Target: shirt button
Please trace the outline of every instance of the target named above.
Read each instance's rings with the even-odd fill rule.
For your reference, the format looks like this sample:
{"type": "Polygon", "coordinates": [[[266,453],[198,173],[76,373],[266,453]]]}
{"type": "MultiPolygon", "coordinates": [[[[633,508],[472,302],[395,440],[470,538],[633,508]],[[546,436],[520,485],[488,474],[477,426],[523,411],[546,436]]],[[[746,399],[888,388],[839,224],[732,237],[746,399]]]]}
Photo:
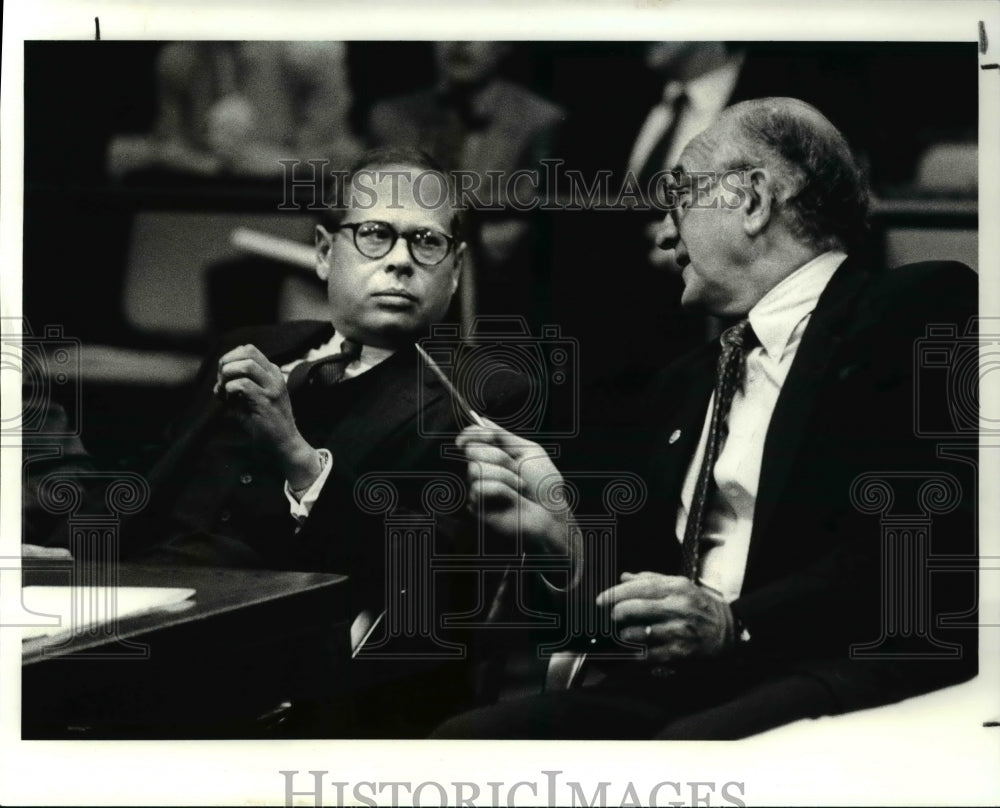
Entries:
{"type": "Polygon", "coordinates": [[[677,429],[670,434],[668,441],[669,444],[673,444],[677,442],[681,436],[681,430],[677,429]]]}
{"type": "Polygon", "coordinates": [[[245,485],[250,484],[253,479],[252,475],[249,473],[243,473],[240,477],[240,482],[245,485]]]}
{"type": "Polygon", "coordinates": [[[220,513],[219,518],[221,522],[228,522],[231,518],[231,512],[228,510],[224,510],[220,513]]]}

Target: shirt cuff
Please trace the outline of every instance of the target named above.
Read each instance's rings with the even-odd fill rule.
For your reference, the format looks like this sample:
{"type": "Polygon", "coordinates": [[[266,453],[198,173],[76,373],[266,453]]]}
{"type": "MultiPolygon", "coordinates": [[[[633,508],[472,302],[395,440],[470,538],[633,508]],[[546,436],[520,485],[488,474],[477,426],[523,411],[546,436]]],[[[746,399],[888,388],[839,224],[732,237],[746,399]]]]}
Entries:
{"type": "Polygon", "coordinates": [[[539,577],[549,592],[553,593],[564,594],[576,588],[582,577],[582,563],[573,566],[573,571],[568,586],[559,586],[550,581],[546,576],[545,572],[540,572],[539,577]]]}
{"type": "Polygon", "coordinates": [[[295,493],[286,479],[284,486],[284,492],[289,502],[291,515],[300,526],[307,519],[333,467],[333,458],[331,452],[325,448],[317,449],[320,458],[321,470],[318,476],[308,488],[297,498],[295,493]]]}
{"type": "MultiPolygon", "coordinates": [[[[577,544],[574,540],[579,538],[581,535],[574,518],[571,514],[567,523],[567,540],[569,567],[568,585],[564,587],[559,586],[550,581],[544,572],[540,572],[539,576],[547,590],[551,593],[565,594],[575,589],[581,581],[583,574],[584,559],[581,544],[577,544]]],[[[525,557],[522,554],[522,565],[525,557]]]]}

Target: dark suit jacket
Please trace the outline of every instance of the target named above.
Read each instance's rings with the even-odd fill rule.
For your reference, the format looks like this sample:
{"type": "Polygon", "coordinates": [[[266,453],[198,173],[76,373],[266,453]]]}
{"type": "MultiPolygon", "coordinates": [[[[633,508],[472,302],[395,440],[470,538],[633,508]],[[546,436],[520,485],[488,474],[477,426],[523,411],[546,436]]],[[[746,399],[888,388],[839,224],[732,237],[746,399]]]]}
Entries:
{"type": "MultiPolygon", "coordinates": [[[[464,659],[432,658],[440,649],[419,632],[389,632],[387,618],[371,640],[387,641],[399,660],[357,660],[352,672],[359,686],[378,695],[368,698],[358,727],[351,731],[396,737],[421,734],[447,714],[468,705],[472,695],[476,638],[470,631],[450,630],[439,620],[443,613],[472,612],[488,583],[471,574],[431,572],[427,555],[475,554],[477,534],[465,511],[465,463],[441,455],[460,430],[450,396],[431,372],[421,372],[422,362],[413,348],[403,349],[367,372],[324,391],[313,412],[293,390],[290,394],[297,424],[311,445],[329,447],[334,457],[332,471],[301,530],[297,533],[275,464],[212,395],[218,356],[240,344],[252,343],[279,366],[302,356],[334,335],[330,323],[303,321],[234,332],[226,337],[202,370],[193,407],[175,426],[169,449],[150,474],[151,503],[124,531],[124,556],[160,563],[325,571],[349,575],[350,608],[355,615],[365,608],[377,614],[392,602],[402,617],[432,626],[438,640],[466,643],[464,659]]],[[[498,415],[520,392],[507,374],[503,390],[486,390],[486,413],[498,415]]]]}
{"type": "MultiPolygon", "coordinates": [[[[447,518],[448,508],[429,512],[422,485],[437,478],[464,479],[464,463],[442,457],[441,448],[452,443],[460,428],[450,397],[432,372],[421,372],[422,362],[412,348],[404,349],[362,375],[341,382],[310,423],[301,401],[292,393],[293,410],[300,429],[312,445],[329,447],[334,457],[332,471],[302,529],[296,534],[280,478],[268,470],[272,460],[260,451],[236,420],[228,415],[212,393],[218,356],[240,344],[253,343],[273,362],[282,366],[333,337],[333,327],[318,320],[236,331],[226,337],[200,373],[194,405],[173,427],[169,449],[149,475],[153,496],[147,512],[156,523],[158,553],[173,552],[199,562],[334,571],[381,581],[383,564],[371,564],[384,551],[385,517],[410,513],[436,517],[449,538],[458,520],[447,518]],[[365,505],[357,481],[381,473],[394,484],[398,498],[394,507],[381,512],[377,503],[365,505]],[[222,470],[203,461],[213,446],[225,456],[222,470]],[[210,495],[189,496],[190,488],[209,488],[210,495]]],[[[516,384],[487,391],[487,412],[500,413],[520,395],[516,384]]],[[[452,502],[450,511],[462,511],[452,502]]]]}
{"type": "MultiPolygon", "coordinates": [[[[895,700],[972,676],[976,669],[975,489],[975,441],[957,429],[952,440],[921,436],[922,424],[955,423],[949,408],[962,388],[952,388],[941,370],[917,362],[928,324],[953,324],[960,338],[976,308],[977,277],[963,264],[931,262],[884,271],[850,258],[835,273],[814,311],[776,405],[765,442],[749,555],[741,596],[731,606],[752,635],[730,670],[749,679],[799,672],[817,678],[829,688],[841,711],[895,700]],[[936,505],[925,483],[957,486],[936,505]],[[928,572],[944,556],[967,571],[928,572]],[[886,487],[893,494],[881,502],[886,487]]],[[[653,570],[679,575],[682,560],[674,529],[680,490],[700,434],[714,380],[719,347],[716,341],[674,363],[658,378],[633,419],[626,417],[591,443],[584,464],[615,462],[614,468],[644,468],[650,491],[650,505],[620,525],[616,570],[590,570],[606,578],[591,588],[610,584],[620,571],[653,570]]],[[[950,357],[961,356],[961,339],[943,339],[950,357]]]]}

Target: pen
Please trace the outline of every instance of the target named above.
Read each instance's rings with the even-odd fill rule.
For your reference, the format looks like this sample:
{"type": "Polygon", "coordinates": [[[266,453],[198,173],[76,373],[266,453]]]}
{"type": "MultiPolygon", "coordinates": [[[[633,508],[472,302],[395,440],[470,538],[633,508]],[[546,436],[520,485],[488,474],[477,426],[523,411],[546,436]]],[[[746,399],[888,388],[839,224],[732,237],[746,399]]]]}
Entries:
{"type": "Polygon", "coordinates": [[[452,397],[467,418],[475,424],[482,427],[487,427],[486,422],[471,407],[466,400],[450,381],[438,365],[426,351],[422,349],[420,345],[415,345],[416,349],[452,397]]]}

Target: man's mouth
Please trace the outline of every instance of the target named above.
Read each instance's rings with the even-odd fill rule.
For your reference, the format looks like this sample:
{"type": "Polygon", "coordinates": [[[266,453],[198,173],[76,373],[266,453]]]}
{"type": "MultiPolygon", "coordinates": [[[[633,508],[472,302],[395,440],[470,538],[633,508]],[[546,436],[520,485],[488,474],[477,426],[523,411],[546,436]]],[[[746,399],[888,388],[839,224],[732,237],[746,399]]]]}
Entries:
{"type": "Polygon", "coordinates": [[[415,302],[419,299],[408,291],[400,289],[391,289],[373,293],[372,296],[377,298],[386,302],[405,302],[410,303],[415,302]]]}

